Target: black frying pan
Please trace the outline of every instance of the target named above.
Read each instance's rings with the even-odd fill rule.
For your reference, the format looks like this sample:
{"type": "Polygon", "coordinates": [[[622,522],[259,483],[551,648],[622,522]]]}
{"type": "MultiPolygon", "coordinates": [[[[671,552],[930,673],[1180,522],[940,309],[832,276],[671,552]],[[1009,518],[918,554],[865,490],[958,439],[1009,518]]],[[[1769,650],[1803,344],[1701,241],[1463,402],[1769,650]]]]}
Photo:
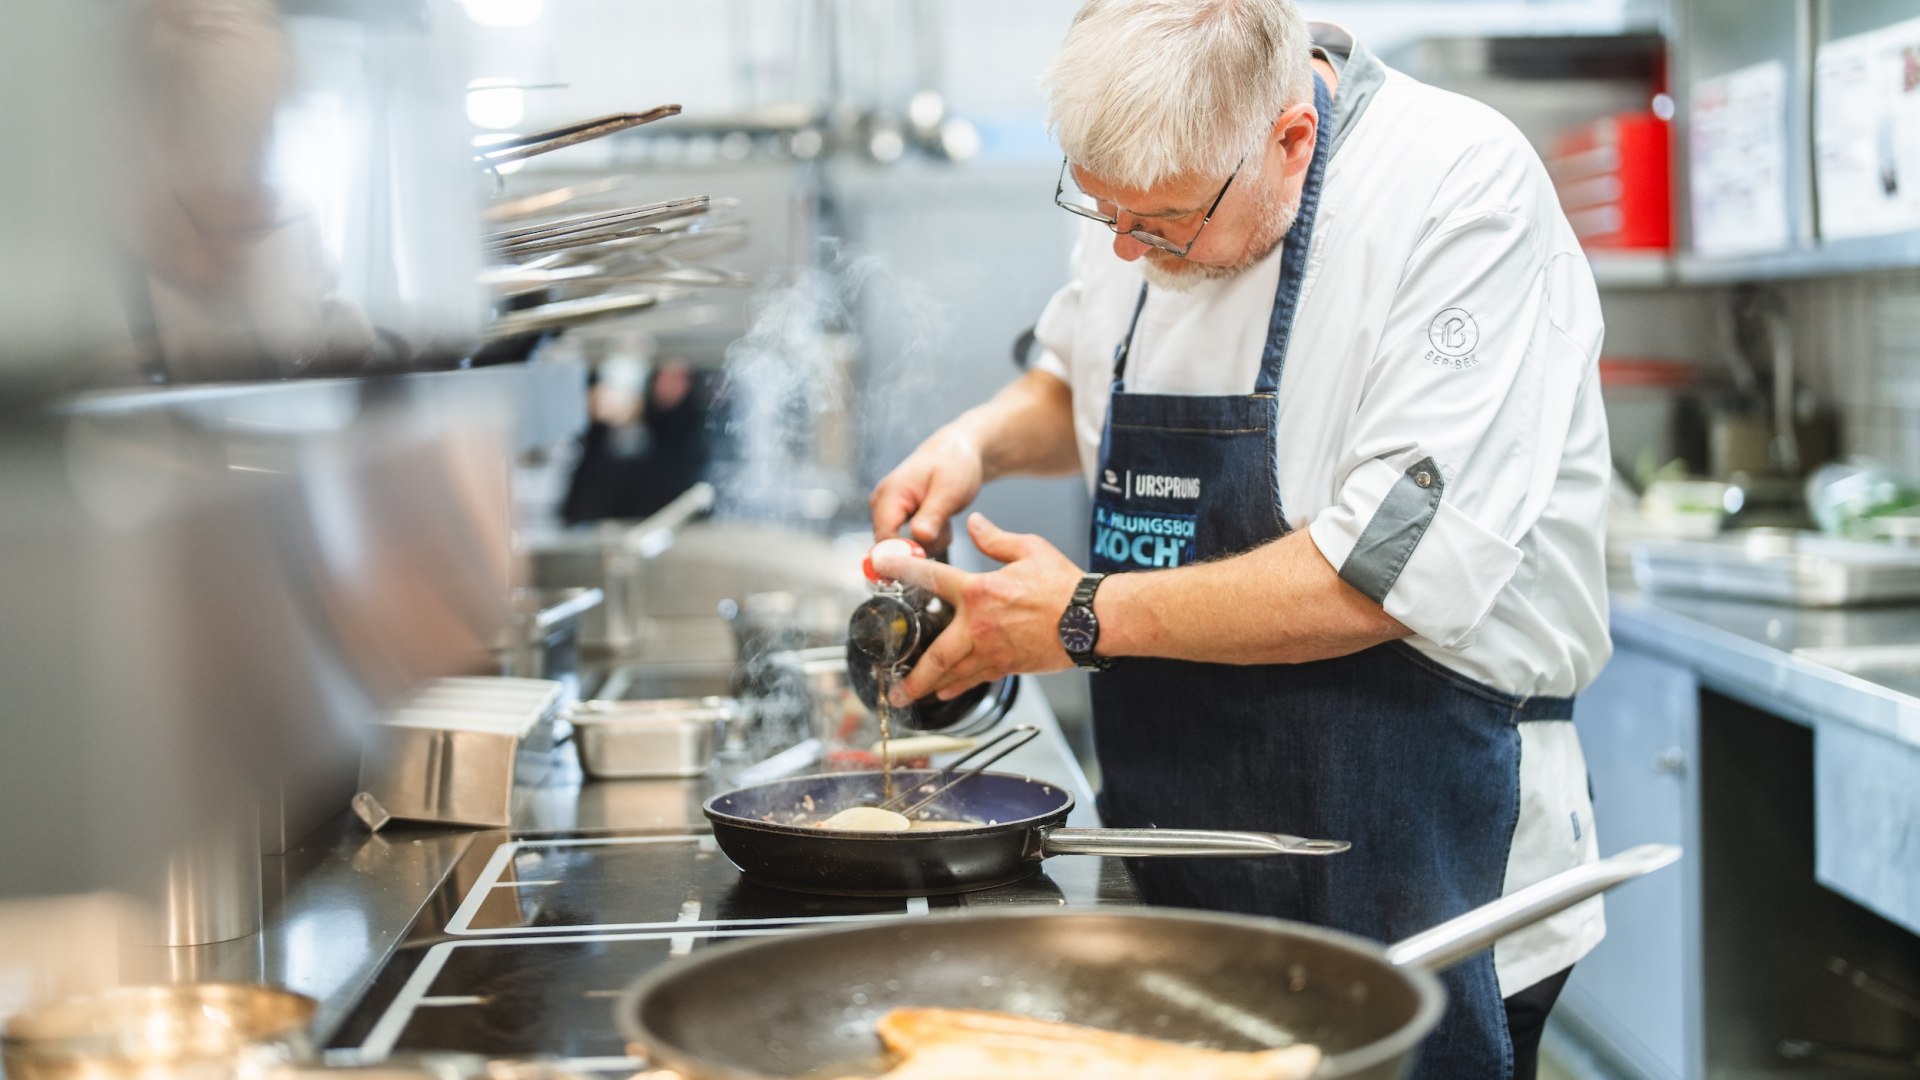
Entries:
{"type": "MultiPolygon", "coordinates": [[[[718,794],[703,805],[719,847],[748,878],[762,885],[801,892],[856,896],[928,896],[992,888],[1034,875],[1044,858],[1055,855],[1230,857],[1331,854],[1347,850],[1350,844],[1269,833],[1160,829],[1082,829],[1062,827],[1075,802],[1070,793],[1055,783],[987,771],[960,782],[916,817],[980,822],[967,828],[935,832],[881,833],[826,830],[813,823],[847,807],[881,803],[882,773],[854,772],[792,778],[718,794]]],[[[934,770],[894,770],[896,785],[922,785],[939,775],[934,770]]]]}
{"type": "Polygon", "coordinates": [[[904,1005],[991,1009],[1232,1050],[1259,1050],[1306,1040],[1326,1053],[1315,1079],[1394,1080],[1445,1009],[1445,992],[1433,974],[1491,946],[1497,938],[1675,860],[1678,848],[1650,844],[1546,880],[1387,949],[1357,936],[1272,919],[1153,909],[969,913],[892,919],[843,930],[808,931],[720,946],[656,969],[624,995],[616,1013],[623,1031],[652,1067],[669,1069],[687,1080],[723,1080],[870,1075],[883,1069],[873,1025],[887,1010],[904,1005]]]}

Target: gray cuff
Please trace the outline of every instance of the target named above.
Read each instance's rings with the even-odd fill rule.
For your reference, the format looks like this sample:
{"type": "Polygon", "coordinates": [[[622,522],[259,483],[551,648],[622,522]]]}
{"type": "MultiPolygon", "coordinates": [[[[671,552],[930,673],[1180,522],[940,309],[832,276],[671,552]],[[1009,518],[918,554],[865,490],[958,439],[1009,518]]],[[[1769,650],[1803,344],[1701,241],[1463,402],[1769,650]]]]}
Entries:
{"type": "Polygon", "coordinates": [[[1428,456],[1406,470],[1378,506],[1340,570],[1339,577],[1376,603],[1383,604],[1437,511],[1445,485],[1436,463],[1428,456]]]}

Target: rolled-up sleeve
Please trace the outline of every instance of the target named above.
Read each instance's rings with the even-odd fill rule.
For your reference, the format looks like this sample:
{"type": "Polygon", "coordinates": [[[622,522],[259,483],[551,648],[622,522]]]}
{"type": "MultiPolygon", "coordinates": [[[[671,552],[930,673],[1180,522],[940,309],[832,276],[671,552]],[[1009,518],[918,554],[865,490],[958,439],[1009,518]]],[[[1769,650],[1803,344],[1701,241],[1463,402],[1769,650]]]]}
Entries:
{"type": "Polygon", "coordinates": [[[1598,345],[1557,326],[1555,289],[1592,292],[1591,279],[1575,254],[1550,252],[1532,220],[1504,211],[1480,211],[1443,221],[1414,249],[1392,301],[1336,471],[1334,503],[1308,524],[1310,536],[1341,577],[1417,634],[1447,649],[1469,644],[1522,561],[1522,539],[1539,516],[1553,488],[1574,395],[1598,345]]]}

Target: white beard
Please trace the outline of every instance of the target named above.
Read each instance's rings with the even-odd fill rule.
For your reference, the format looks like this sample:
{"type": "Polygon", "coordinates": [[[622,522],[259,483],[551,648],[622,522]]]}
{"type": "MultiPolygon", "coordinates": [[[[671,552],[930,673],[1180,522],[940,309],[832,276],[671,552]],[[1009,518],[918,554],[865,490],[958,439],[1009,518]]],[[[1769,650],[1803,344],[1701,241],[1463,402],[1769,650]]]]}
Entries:
{"type": "Polygon", "coordinates": [[[1230,265],[1200,264],[1177,258],[1159,260],[1150,255],[1141,259],[1141,272],[1151,287],[1174,292],[1187,292],[1202,282],[1231,278],[1267,257],[1285,238],[1296,220],[1298,206],[1277,199],[1261,209],[1261,226],[1256,235],[1263,238],[1261,242],[1250,246],[1241,259],[1230,265]]]}

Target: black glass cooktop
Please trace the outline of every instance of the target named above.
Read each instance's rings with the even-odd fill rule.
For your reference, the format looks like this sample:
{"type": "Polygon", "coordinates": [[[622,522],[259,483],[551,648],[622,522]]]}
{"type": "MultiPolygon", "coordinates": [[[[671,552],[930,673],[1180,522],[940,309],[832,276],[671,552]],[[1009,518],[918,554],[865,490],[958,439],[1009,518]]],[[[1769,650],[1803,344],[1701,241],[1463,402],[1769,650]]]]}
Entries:
{"type": "Polygon", "coordinates": [[[495,1056],[555,1058],[577,1071],[634,1069],[614,1015],[620,992],[650,969],[723,941],[842,923],[917,917],[940,909],[1018,904],[1129,902],[1131,891],[1117,865],[1091,858],[1049,860],[1047,872],[1011,886],[957,897],[874,899],[820,897],[762,888],[743,879],[705,832],[678,831],[609,835],[479,834],[408,931],[404,941],[331,1041],[330,1060],[375,1062],[398,1052],[457,1051],[495,1056]]]}

